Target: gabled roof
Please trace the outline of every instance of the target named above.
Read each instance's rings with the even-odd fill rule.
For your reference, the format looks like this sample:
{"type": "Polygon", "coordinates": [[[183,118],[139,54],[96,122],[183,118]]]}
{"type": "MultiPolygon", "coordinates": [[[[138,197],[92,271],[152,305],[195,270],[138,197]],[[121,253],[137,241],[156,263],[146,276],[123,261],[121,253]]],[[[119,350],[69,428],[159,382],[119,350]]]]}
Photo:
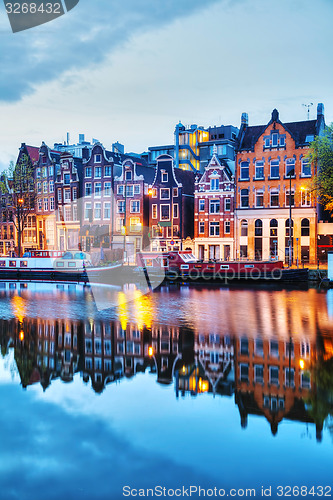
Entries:
{"type": "Polygon", "coordinates": [[[39,148],[37,147],[26,145],[24,145],[30,158],[32,162],[33,163],[37,162],[39,158],[39,148]]]}
{"type": "Polygon", "coordinates": [[[182,190],[184,194],[192,194],[194,193],[194,189],[195,173],[192,171],[185,170],[178,168],[174,168],[175,176],[177,181],[182,184],[183,188],[183,190],[182,190]]]}

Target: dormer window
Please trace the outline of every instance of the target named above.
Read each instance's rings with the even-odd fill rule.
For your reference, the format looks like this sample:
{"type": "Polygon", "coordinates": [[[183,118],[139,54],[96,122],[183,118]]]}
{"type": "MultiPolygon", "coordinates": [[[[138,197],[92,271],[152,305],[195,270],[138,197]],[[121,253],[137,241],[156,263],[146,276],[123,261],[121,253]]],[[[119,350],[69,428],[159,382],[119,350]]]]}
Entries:
{"type": "Polygon", "coordinates": [[[162,182],[168,182],[168,173],[166,172],[162,172],[162,176],[161,178],[162,182]]]}
{"type": "Polygon", "coordinates": [[[101,163],[101,154],[96,154],[94,157],[95,164],[96,163],[101,163]]]}
{"type": "Polygon", "coordinates": [[[132,180],[132,171],[130,170],[126,170],[125,173],[125,179],[126,181],[131,180],[132,180]]]}
{"type": "Polygon", "coordinates": [[[285,138],[284,136],[280,136],[279,143],[279,144],[281,147],[285,146],[285,138]]]}
{"type": "Polygon", "coordinates": [[[270,137],[266,137],[265,140],[265,148],[269,148],[270,146],[270,137]]]}

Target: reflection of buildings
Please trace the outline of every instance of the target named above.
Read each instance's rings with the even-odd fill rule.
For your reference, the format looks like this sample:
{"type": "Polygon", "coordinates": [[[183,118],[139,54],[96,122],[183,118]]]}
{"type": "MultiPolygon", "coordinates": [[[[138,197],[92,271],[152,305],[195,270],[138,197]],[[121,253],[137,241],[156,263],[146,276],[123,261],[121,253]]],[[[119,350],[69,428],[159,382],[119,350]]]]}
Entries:
{"type": "Polygon", "coordinates": [[[264,415],[270,423],[273,435],[277,434],[278,424],[285,418],[306,421],[311,421],[305,409],[304,401],[309,395],[311,387],[310,367],[315,351],[315,346],[306,340],[301,342],[285,341],[274,339],[251,339],[244,337],[235,340],[235,378],[236,390],[235,399],[240,411],[242,427],[246,427],[248,414],[264,415]]]}

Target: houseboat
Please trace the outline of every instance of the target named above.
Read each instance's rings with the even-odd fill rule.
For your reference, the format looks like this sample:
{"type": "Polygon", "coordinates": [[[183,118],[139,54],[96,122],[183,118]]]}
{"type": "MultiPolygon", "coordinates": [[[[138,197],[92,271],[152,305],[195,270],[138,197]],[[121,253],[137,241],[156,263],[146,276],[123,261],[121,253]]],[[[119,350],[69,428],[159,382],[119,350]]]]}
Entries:
{"type": "Polygon", "coordinates": [[[284,281],[307,281],[308,269],[284,269],[282,261],[275,260],[267,261],[218,261],[214,260],[204,261],[196,259],[191,251],[171,251],[169,252],[143,252],[138,254],[137,261],[138,266],[146,271],[149,276],[153,276],[159,273],[165,274],[166,280],[173,281],[181,280],[182,281],[222,281],[227,282],[235,280],[240,280],[261,281],[265,280],[284,281]]]}

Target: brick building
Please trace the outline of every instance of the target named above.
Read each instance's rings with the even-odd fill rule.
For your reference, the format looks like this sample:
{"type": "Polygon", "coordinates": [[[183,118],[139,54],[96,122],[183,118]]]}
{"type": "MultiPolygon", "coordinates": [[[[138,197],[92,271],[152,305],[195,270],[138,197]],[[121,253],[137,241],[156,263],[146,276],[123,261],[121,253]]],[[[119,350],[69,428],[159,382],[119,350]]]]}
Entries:
{"type": "Polygon", "coordinates": [[[243,114],[236,163],[237,205],[237,227],[236,231],[237,247],[237,258],[265,260],[276,258],[289,262],[289,208],[291,203],[291,259],[293,263],[304,261],[312,263],[316,262],[317,228],[317,213],[316,200],[310,195],[309,182],[315,172],[315,166],[310,164],[307,158],[310,144],[314,137],[322,132],[324,125],[324,112],[322,104],[318,104],[317,119],[298,122],[284,123],[280,121],[278,110],[274,110],[270,121],[265,125],[249,126],[247,114],[243,114]]]}
{"type": "Polygon", "coordinates": [[[195,255],[200,259],[217,259],[228,260],[233,258],[234,252],[234,198],[235,194],[234,177],[226,161],[218,159],[215,147],[213,155],[201,177],[197,176],[195,184],[194,221],[195,255]]]}

